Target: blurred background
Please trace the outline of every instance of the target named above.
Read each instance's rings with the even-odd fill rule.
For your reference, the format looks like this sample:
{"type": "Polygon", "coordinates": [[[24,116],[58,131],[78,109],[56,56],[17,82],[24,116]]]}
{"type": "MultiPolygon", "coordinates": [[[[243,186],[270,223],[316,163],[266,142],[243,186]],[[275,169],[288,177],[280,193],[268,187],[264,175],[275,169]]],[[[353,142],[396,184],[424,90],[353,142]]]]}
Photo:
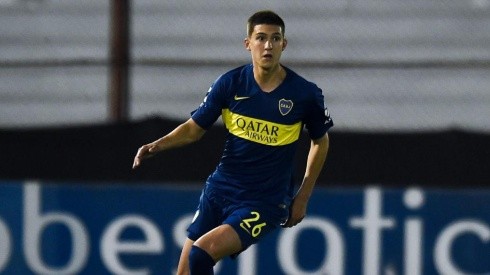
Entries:
{"type": "Polygon", "coordinates": [[[159,159],[135,174],[127,169],[138,146],[159,137],[187,118],[200,103],[212,82],[221,74],[250,60],[249,52],[244,49],[245,22],[252,13],[260,9],[273,9],[284,18],[289,45],[283,56],[283,63],[315,83],[324,90],[326,102],[334,121],[329,169],[321,176],[331,183],[362,185],[374,181],[385,183],[463,184],[487,185],[490,145],[490,0],[409,0],[344,0],[296,2],[269,1],[265,4],[253,1],[230,2],[226,1],[107,1],[1,0],[0,8],[0,124],[3,155],[10,159],[1,171],[0,176],[11,178],[45,178],[183,180],[201,180],[212,170],[221,152],[223,130],[218,120],[216,128],[198,148],[207,153],[196,156],[204,163],[193,167],[193,173],[187,173],[187,157],[196,158],[195,147],[178,153],[173,157],[159,159]],[[155,168],[171,166],[168,171],[155,168]]]}
{"type": "Polygon", "coordinates": [[[488,0],[413,0],[407,1],[385,0],[343,0],[296,2],[270,1],[263,3],[252,1],[231,2],[227,1],[162,1],[150,0],[132,1],[126,15],[111,8],[110,1],[1,0],[0,5],[1,34],[0,55],[0,127],[51,126],[102,123],[109,121],[111,70],[111,47],[119,25],[127,18],[129,71],[127,120],[133,121],[155,115],[182,120],[198,105],[209,85],[224,71],[249,61],[249,54],[242,46],[247,18],[258,9],[273,9],[285,19],[289,44],[282,63],[300,72],[324,89],[329,107],[336,120],[336,130],[369,131],[410,131],[454,129],[488,132],[490,128],[489,62],[490,58],[490,4],[488,0]],[[117,16],[115,23],[111,23],[111,16],[117,16]]]}
{"type": "MultiPolygon", "coordinates": [[[[243,48],[247,18],[257,10],[272,9],[285,19],[288,45],[281,62],[321,87],[335,125],[330,132],[331,146],[327,163],[318,183],[319,188],[362,191],[373,186],[386,190],[398,190],[400,196],[406,188],[419,187],[423,190],[440,190],[444,193],[477,190],[474,194],[488,194],[490,183],[490,0],[360,0],[264,1],[112,0],[0,0],[0,181],[25,188],[24,180],[33,179],[63,187],[83,188],[88,185],[114,186],[119,184],[150,183],[159,186],[181,186],[183,192],[200,187],[219,159],[225,132],[219,120],[199,143],[155,157],[136,171],[131,171],[132,160],[138,147],[163,135],[185,120],[200,103],[209,87],[220,74],[250,61],[249,52],[243,48]]],[[[306,134],[299,147],[296,174],[301,178],[309,143],[306,134]]],[[[482,209],[486,196],[464,214],[483,214],[484,232],[488,232],[488,208],[482,209]]],[[[487,238],[486,246],[472,245],[473,256],[480,259],[490,251],[487,238]]],[[[0,250],[0,270],[10,268],[7,255],[0,250]]],[[[442,270],[424,261],[425,274],[436,274],[442,270]]],[[[489,265],[472,263],[473,271],[484,273],[489,265]]],[[[351,269],[349,274],[361,274],[351,269]]],[[[4,203],[0,209],[9,209],[4,203]]]]}

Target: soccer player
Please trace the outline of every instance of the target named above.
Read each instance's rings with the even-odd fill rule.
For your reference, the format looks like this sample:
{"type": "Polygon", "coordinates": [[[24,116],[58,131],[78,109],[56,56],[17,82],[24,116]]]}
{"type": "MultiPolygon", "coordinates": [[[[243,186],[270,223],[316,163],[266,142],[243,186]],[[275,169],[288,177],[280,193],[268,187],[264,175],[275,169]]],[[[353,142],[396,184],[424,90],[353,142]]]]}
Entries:
{"type": "Polygon", "coordinates": [[[209,176],[203,189],[194,219],[188,229],[188,239],[184,243],[178,267],[178,274],[212,274],[215,263],[227,256],[234,257],[280,226],[293,227],[305,217],[308,202],[327,155],[329,141],[327,130],[334,125],[325,106],[321,89],[281,64],[280,57],[287,45],[284,21],[273,11],[259,11],[249,18],[247,24],[248,32],[243,45],[251,53],[252,63],[232,70],[222,75],[214,82],[200,106],[191,114],[191,118],[160,139],[140,147],[134,159],[133,168],[138,167],[143,160],[157,153],[194,142],[200,139],[206,131],[221,116],[228,131],[223,154],[215,171],[209,176]],[[296,194],[292,177],[294,155],[303,126],[307,129],[311,140],[304,177],[296,194]]]}

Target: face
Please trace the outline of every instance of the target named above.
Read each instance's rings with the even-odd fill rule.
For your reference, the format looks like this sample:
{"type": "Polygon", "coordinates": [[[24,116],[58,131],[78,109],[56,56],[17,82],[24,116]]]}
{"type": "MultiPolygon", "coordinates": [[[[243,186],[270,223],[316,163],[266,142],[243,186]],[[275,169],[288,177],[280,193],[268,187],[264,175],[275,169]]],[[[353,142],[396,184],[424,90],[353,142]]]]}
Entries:
{"type": "Polygon", "coordinates": [[[244,40],[246,49],[250,51],[251,53],[254,66],[259,66],[265,69],[269,69],[278,66],[281,55],[287,44],[286,40],[283,36],[281,26],[262,24],[255,26],[252,34],[244,40]]]}

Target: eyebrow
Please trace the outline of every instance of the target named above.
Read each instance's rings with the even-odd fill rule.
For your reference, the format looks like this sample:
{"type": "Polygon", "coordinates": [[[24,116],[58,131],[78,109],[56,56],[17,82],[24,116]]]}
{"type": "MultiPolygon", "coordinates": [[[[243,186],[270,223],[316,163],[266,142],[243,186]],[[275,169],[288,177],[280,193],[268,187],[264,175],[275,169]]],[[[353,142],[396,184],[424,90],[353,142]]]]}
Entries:
{"type": "MultiPolygon", "coordinates": [[[[259,32],[254,35],[269,35],[267,33],[263,32],[259,32]]],[[[275,32],[270,35],[282,35],[282,33],[280,32],[275,32]]]]}

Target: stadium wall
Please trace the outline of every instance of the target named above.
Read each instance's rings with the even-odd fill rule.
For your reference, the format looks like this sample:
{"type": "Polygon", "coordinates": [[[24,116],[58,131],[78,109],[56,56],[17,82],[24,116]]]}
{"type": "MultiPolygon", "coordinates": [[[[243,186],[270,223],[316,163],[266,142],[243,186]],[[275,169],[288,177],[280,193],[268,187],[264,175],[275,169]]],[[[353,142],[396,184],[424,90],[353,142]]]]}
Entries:
{"type": "MultiPolygon", "coordinates": [[[[135,171],[131,169],[133,158],[139,146],[157,139],[178,125],[178,121],[155,117],[135,122],[118,124],[103,124],[92,126],[7,129],[0,130],[0,149],[2,160],[0,168],[0,179],[12,179],[19,180],[30,179],[53,180],[109,181],[116,180],[130,183],[134,181],[157,182],[197,182],[201,184],[214,169],[222,152],[225,129],[218,125],[209,130],[202,140],[192,145],[163,153],[145,162],[143,166],[135,171]]],[[[490,134],[448,129],[434,132],[378,133],[346,132],[330,131],[331,145],[326,166],[319,179],[319,185],[338,186],[363,186],[372,182],[387,187],[400,187],[416,185],[425,187],[462,188],[488,188],[490,176],[490,134]]],[[[303,173],[309,141],[305,133],[299,145],[295,172],[299,182],[303,173]]]]}

